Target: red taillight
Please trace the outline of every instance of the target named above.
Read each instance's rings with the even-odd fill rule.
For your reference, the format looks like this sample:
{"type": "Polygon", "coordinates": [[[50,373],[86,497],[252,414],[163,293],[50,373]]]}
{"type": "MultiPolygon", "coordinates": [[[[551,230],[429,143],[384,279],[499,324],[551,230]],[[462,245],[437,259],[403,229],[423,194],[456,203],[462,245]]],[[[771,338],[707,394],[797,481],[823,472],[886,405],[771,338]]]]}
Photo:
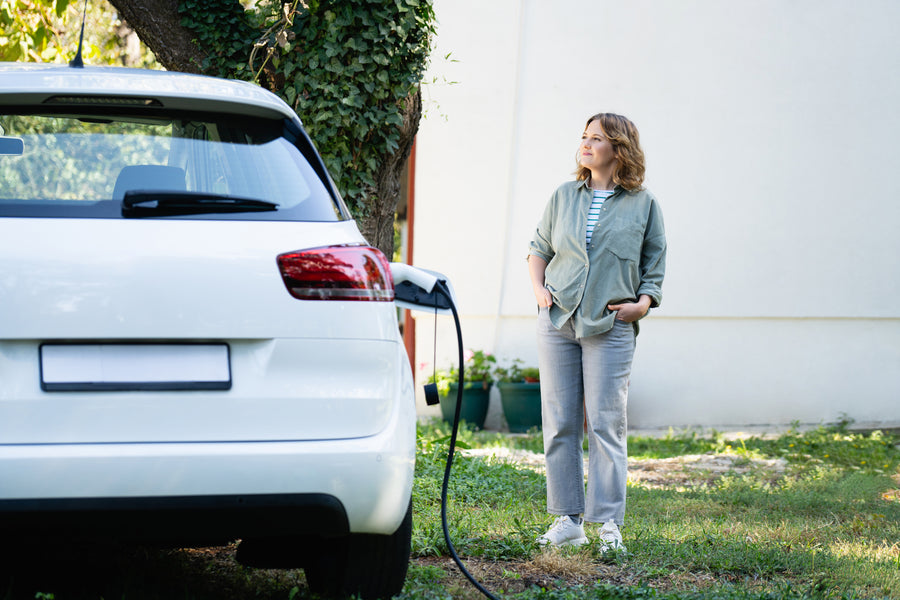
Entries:
{"type": "Polygon", "coordinates": [[[387,301],[394,300],[393,282],[389,264],[381,251],[367,246],[334,246],[287,253],[278,256],[277,260],[282,277],[288,291],[293,297],[304,300],[387,301]]]}

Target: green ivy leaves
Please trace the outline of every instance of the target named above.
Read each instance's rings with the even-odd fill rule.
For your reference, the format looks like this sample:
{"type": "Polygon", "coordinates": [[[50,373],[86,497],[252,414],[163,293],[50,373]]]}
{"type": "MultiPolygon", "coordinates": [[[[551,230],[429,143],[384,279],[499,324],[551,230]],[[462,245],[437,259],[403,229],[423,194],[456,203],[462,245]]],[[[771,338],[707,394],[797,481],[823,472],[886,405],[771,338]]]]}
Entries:
{"type": "Polygon", "coordinates": [[[297,38],[297,45],[304,51],[283,57],[293,74],[285,94],[307,126],[352,210],[358,215],[364,215],[367,192],[373,187],[381,158],[397,150],[399,135],[398,126],[402,124],[402,101],[415,90],[427,65],[433,26],[433,12],[430,4],[407,0],[368,1],[362,0],[344,0],[320,4],[318,11],[309,13],[307,25],[297,38]]]}
{"type": "Polygon", "coordinates": [[[207,57],[199,67],[202,73],[213,75],[247,80],[251,77],[248,65],[249,54],[256,34],[245,11],[240,4],[231,0],[180,0],[178,9],[182,17],[181,24],[196,34],[196,42],[199,47],[207,52],[207,57]]]}

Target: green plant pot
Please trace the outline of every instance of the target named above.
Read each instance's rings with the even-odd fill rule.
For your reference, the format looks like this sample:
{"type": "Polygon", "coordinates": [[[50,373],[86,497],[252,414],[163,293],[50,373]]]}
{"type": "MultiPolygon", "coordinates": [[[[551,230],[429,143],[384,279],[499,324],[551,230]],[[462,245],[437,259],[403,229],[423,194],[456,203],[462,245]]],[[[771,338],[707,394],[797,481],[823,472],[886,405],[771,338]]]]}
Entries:
{"type": "MultiPolygon", "coordinates": [[[[488,411],[490,394],[490,382],[486,387],[480,382],[470,382],[465,384],[460,415],[460,420],[474,426],[479,429],[483,429],[486,416],[488,411]]],[[[444,420],[449,423],[453,422],[457,403],[458,383],[451,383],[447,396],[441,396],[441,411],[444,420]]]]}
{"type": "Polygon", "coordinates": [[[511,433],[524,433],[534,428],[540,429],[542,425],[540,383],[511,383],[506,382],[498,384],[503,411],[511,433]]]}

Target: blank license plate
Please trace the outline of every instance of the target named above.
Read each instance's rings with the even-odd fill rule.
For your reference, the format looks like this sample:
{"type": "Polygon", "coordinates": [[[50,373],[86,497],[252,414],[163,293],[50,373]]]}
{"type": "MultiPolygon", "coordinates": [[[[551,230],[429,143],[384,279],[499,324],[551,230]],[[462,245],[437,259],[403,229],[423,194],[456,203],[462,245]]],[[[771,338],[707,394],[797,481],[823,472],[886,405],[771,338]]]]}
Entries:
{"type": "Polygon", "coordinates": [[[43,344],[40,348],[41,386],[44,391],[138,391],[161,390],[226,390],[231,388],[230,354],[228,344],[43,344]]]}

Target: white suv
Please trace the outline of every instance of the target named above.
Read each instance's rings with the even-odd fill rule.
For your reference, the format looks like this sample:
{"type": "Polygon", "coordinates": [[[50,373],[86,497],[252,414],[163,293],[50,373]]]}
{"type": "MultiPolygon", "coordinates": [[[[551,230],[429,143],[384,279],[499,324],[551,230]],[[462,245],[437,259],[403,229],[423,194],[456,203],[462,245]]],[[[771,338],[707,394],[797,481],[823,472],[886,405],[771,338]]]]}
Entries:
{"type": "Polygon", "coordinates": [[[335,595],[387,596],[401,591],[409,555],[415,436],[414,390],[410,366],[399,334],[391,266],[379,251],[367,246],[295,113],[277,97],[251,84],[168,72],[5,63],[0,66],[0,534],[95,535],[187,545],[218,544],[241,538],[238,559],[256,566],[304,566],[312,590],[335,595]]]}

